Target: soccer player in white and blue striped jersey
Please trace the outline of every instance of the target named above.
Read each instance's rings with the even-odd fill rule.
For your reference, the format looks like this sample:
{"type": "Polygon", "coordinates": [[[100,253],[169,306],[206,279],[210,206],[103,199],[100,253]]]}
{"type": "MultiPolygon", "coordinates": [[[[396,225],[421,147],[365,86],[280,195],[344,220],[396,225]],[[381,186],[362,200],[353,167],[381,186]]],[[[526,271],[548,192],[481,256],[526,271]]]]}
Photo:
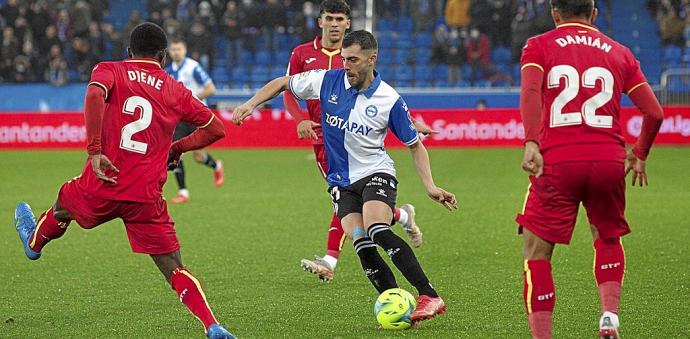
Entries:
{"type": "Polygon", "coordinates": [[[418,172],[429,196],[449,209],[457,209],[457,203],[455,195],[435,186],[431,173],[428,154],[420,139],[411,119],[406,103],[392,87],[385,83],[374,69],[377,57],[377,43],[373,35],[366,31],[353,31],[345,37],[341,54],[344,64],[344,69],[326,71],[313,71],[276,79],[266,85],[248,101],[235,109],[233,116],[235,123],[239,124],[259,105],[289,88],[296,97],[304,100],[315,99],[321,100],[322,116],[321,122],[328,161],[328,173],[327,178],[336,211],[346,233],[353,241],[365,273],[379,293],[398,286],[393,274],[386,263],[379,255],[376,245],[382,247],[402,274],[419,291],[418,304],[410,319],[415,323],[444,313],[447,307],[430,283],[409,245],[390,230],[397,192],[398,183],[393,162],[386,152],[384,146],[384,138],[389,130],[410,149],[418,172]]]}
{"type": "MultiPolygon", "coordinates": [[[[216,92],[216,88],[212,80],[208,74],[197,61],[187,57],[186,43],[182,39],[176,38],[170,43],[169,53],[172,61],[165,69],[172,77],[181,82],[202,102],[206,103],[206,98],[212,95],[216,92]]],[[[209,153],[204,150],[197,150],[192,152],[195,161],[213,169],[214,179],[214,183],[216,187],[220,187],[224,181],[224,173],[222,161],[214,159],[209,153]]],[[[181,158],[178,163],[178,167],[173,170],[179,188],[178,193],[171,201],[173,203],[184,203],[190,201],[190,195],[186,185],[185,177],[184,163],[181,158]]],[[[173,139],[177,140],[191,134],[196,128],[189,124],[182,122],[176,127],[173,139]]]]}

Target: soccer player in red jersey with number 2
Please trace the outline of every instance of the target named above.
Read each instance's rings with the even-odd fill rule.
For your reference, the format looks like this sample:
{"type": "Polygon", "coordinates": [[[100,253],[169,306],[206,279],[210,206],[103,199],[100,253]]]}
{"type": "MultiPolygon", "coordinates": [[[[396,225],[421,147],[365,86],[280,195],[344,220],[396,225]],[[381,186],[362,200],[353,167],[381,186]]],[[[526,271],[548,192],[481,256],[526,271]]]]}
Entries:
{"type": "Polygon", "coordinates": [[[552,338],[552,314],[555,304],[555,291],[550,262],[555,243],[569,244],[581,202],[585,206],[594,241],[594,274],[599,291],[602,313],[599,324],[599,337],[604,338],[618,338],[619,319],[618,312],[625,260],[621,237],[630,232],[625,216],[625,175],[632,171],[632,184],[647,185],[645,162],[663,119],[662,109],[631,51],[598,31],[592,24],[598,14],[593,0],[551,0],[551,13],[557,28],[528,40],[522,55],[522,79],[520,105],[526,136],[523,169],[530,174],[530,184],[523,211],[516,220],[524,237],[524,300],[532,335],[536,338],[552,338]],[[641,135],[627,157],[619,119],[621,94],[625,92],[644,115],[641,135]]]}
{"type": "MultiPolygon", "coordinates": [[[[326,70],[343,68],[343,63],[341,57],[341,49],[346,30],[350,28],[350,6],[343,0],[325,0],[321,3],[318,21],[319,26],[322,30],[322,35],[309,42],[296,47],[293,51],[290,60],[287,75],[290,76],[308,71],[321,69],[326,70]]],[[[321,127],[321,108],[319,100],[310,100],[306,102],[309,115],[304,115],[294,95],[287,90],[283,94],[283,99],[287,110],[297,122],[297,131],[300,139],[311,139],[318,167],[325,180],[328,168],[321,127]]],[[[345,240],[345,235],[337,215],[333,213],[328,234],[327,251],[324,257],[316,256],[315,260],[303,259],[301,265],[303,269],[316,275],[324,281],[332,280],[339,255],[345,240]]],[[[408,235],[413,246],[418,247],[422,244],[422,234],[415,220],[415,210],[413,205],[405,204],[395,210],[394,221],[400,223],[408,235]]],[[[414,121],[415,126],[420,133],[428,135],[436,132],[423,123],[414,121]]]]}
{"type": "Polygon", "coordinates": [[[172,78],[162,69],[167,51],[167,37],[161,28],[151,23],[143,23],[134,28],[130,36],[129,59],[118,62],[102,62],[94,67],[86,95],[85,108],[89,157],[81,175],[64,184],[53,207],[42,213],[37,222],[28,204],[20,202],[15,209],[15,225],[27,256],[30,260],[38,260],[46,243],[62,236],[73,219],[83,228],[90,229],[114,219],[123,219],[132,251],[149,255],[179,296],[180,300],[203,324],[208,338],[235,338],[216,319],[209,306],[199,280],[183,266],[173,221],[162,196],[162,187],[166,180],[168,165],[175,163],[183,152],[202,148],[222,138],[225,134],[222,122],[180,82],[172,78]],[[172,143],[173,130],[181,120],[199,127],[193,134],[172,143]]]}

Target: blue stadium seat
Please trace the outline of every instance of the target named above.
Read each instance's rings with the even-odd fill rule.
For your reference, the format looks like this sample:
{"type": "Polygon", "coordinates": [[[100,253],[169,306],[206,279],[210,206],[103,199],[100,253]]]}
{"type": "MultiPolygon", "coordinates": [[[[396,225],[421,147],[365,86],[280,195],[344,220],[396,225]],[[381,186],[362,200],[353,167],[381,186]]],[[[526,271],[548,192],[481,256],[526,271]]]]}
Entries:
{"type": "Polygon", "coordinates": [[[395,47],[399,49],[410,49],[415,48],[414,41],[409,38],[411,37],[407,36],[400,36],[395,42],[395,47]]]}
{"type": "Polygon", "coordinates": [[[394,23],[390,20],[383,18],[382,18],[377,21],[376,27],[378,31],[390,31],[394,30],[394,23]]]}
{"type": "Polygon", "coordinates": [[[472,86],[471,85],[470,82],[463,80],[459,80],[453,84],[453,87],[467,88],[472,86]]]}
{"type": "Polygon", "coordinates": [[[680,47],[673,45],[669,45],[664,48],[663,55],[664,61],[669,62],[676,61],[680,61],[682,54],[682,50],[680,47]]]}
{"type": "Polygon", "coordinates": [[[432,87],[432,85],[430,81],[423,81],[415,80],[414,85],[414,87],[423,88],[428,88],[432,87]]]}
{"type": "Polygon", "coordinates": [[[415,43],[416,47],[421,48],[431,48],[433,40],[432,35],[431,33],[421,32],[416,34],[415,39],[415,43]]]}
{"type": "Polygon", "coordinates": [[[411,33],[414,29],[414,23],[411,17],[400,17],[397,22],[395,26],[398,32],[402,34],[411,33]]]}
{"type": "Polygon", "coordinates": [[[272,64],[272,54],[268,51],[263,50],[258,52],[257,51],[255,60],[256,64],[261,65],[268,65],[272,64]]]}
{"type": "Polygon", "coordinates": [[[408,60],[410,55],[410,51],[407,49],[397,49],[394,58],[394,62],[400,65],[408,64],[408,60]]]}
{"type": "Polygon", "coordinates": [[[418,63],[414,70],[414,79],[418,81],[430,81],[432,78],[432,70],[431,68],[418,63]]]}
{"type": "Polygon", "coordinates": [[[391,36],[392,37],[384,38],[378,38],[377,41],[380,49],[389,49],[394,47],[395,43],[395,41],[393,37],[391,36]]]}
{"type": "Polygon", "coordinates": [[[442,79],[437,79],[433,81],[435,87],[439,87],[444,88],[449,87],[449,85],[445,77],[442,79]]]}
{"type": "Polygon", "coordinates": [[[501,47],[497,47],[492,51],[491,56],[492,61],[497,64],[508,64],[511,60],[511,51],[507,48],[501,47]]]}
{"type": "Polygon", "coordinates": [[[211,72],[211,77],[215,83],[223,83],[227,82],[231,79],[230,74],[230,72],[228,72],[227,68],[221,67],[215,67],[211,72]]]}
{"type": "Polygon", "coordinates": [[[414,75],[412,69],[409,67],[400,67],[394,74],[394,78],[399,81],[410,81],[412,80],[414,75]]]}
{"type": "Polygon", "coordinates": [[[437,80],[436,81],[440,80],[444,80],[447,79],[448,75],[448,66],[446,65],[436,65],[433,69],[433,78],[437,80]]]}
{"type": "Polygon", "coordinates": [[[492,86],[491,82],[487,80],[480,80],[475,82],[474,87],[480,87],[487,88],[492,86]]]}
{"type": "Polygon", "coordinates": [[[249,73],[247,69],[241,66],[237,66],[232,69],[231,74],[231,78],[233,81],[237,81],[242,82],[247,81],[249,76],[249,73]]]}
{"type": "Polygon", "coordinates": [[[414,54],[415,62],[417,65],[422,64],[429,64],[431,60],[431,51],[430,49],[422,48],[416,48],[414,54]]]}

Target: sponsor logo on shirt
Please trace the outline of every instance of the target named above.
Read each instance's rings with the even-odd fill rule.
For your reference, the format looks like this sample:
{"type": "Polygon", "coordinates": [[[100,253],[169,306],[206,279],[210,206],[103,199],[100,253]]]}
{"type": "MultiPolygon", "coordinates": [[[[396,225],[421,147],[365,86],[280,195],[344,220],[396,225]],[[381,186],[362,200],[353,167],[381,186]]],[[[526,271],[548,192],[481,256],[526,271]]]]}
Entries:
{"type": "Polygon", "coordinates": [[[340,129],[351,133],[358,134],[364,136],[368,136],[373,129],[373,128],[365,125],[354,122],[349,121],[337,116],[326,113],[326,124],[332,127],[340,129]]]}
{"type": "Polygon", "coordinates": [[[306,60],[305,61],[306,64],[309,64],[317,60],[318,59],[311,57],[313,58],[310,58],[306,60]]]}
{"type": "Polygon", "coordinates": [[[334,94],[331,94],[329,100],[328,98],[328,102],[332,104],[336,104],[337,106],[338,102],[338,95],[334,94]]]}

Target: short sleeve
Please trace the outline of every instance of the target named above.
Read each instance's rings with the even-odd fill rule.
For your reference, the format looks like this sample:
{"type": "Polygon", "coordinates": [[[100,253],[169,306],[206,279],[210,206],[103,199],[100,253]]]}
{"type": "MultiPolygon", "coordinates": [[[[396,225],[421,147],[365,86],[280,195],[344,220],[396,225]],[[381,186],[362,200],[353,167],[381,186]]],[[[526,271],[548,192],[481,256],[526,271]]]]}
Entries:
{"type": "Polygon", "coordinates": [[[631,92],[647,82],[647,80],[641,69],[640,62],[636,59],[632,53],[628,51],[625,65],[626,69],[624,73],[627,75],[624,81],[623,89],[625,93],[629,95],[631,92]]]}
{"type": "Polygon", "coordinates": [[[407,146],[411,146],[419,141],[419,136],[411,118],[408,107],[404,100],[400,97],[393,106],[390,113],[388,125],[390,129],[397,138],[400,141],[407,146]]]}
{"type": "Polygon", "coordinates": [[[529,67],[535,67],[539,69],[543,72],[544,70],[544,52],[536,38],[529,38],[526,43],[522,50],[521,60],[520,64],[522,69],[529,67]]]}
{"type": "Polygon", "coordinates": [[[115,75],[111,65],[107,63],[99,63],[93,68],[89,85],[93,85],[97,86],[101,88],[105,91],[105,98],[107,99],[113,88],[115,81],[115,75]]]}
{"type": "Polygon", "coordinates": [[[205,85],[209,82],[211,81],[211,79],[207,72],[205,71],[201,65],[197,65],[194,69],[193,74],[193,76],[195,80],[198,84],[205,85]]]}
{"type": "Polygon", "coordinates": [[[305,100],[320,99],[320,92],[324,77],[327,71],[325,70],[314,70],[297,74],[290,77],[289,82],[289,89],[298,99],[305,100]]]}
{"type": "Polygon", "coordinates": [[[287,76],[291,76],[302,72],[302,70],[300,56],[294,49],[291,55],[286,73],[287,76]]]}
{"type": "Polygon", "coordinates": [[[174,96],[180,98],[177,103],[176,107],[182,118],[182,120],[200,128],[206,127],[210,123],[214,116],[211,110],[180,82],[176,82],[174,89],[176,93],[174,96]]]}

